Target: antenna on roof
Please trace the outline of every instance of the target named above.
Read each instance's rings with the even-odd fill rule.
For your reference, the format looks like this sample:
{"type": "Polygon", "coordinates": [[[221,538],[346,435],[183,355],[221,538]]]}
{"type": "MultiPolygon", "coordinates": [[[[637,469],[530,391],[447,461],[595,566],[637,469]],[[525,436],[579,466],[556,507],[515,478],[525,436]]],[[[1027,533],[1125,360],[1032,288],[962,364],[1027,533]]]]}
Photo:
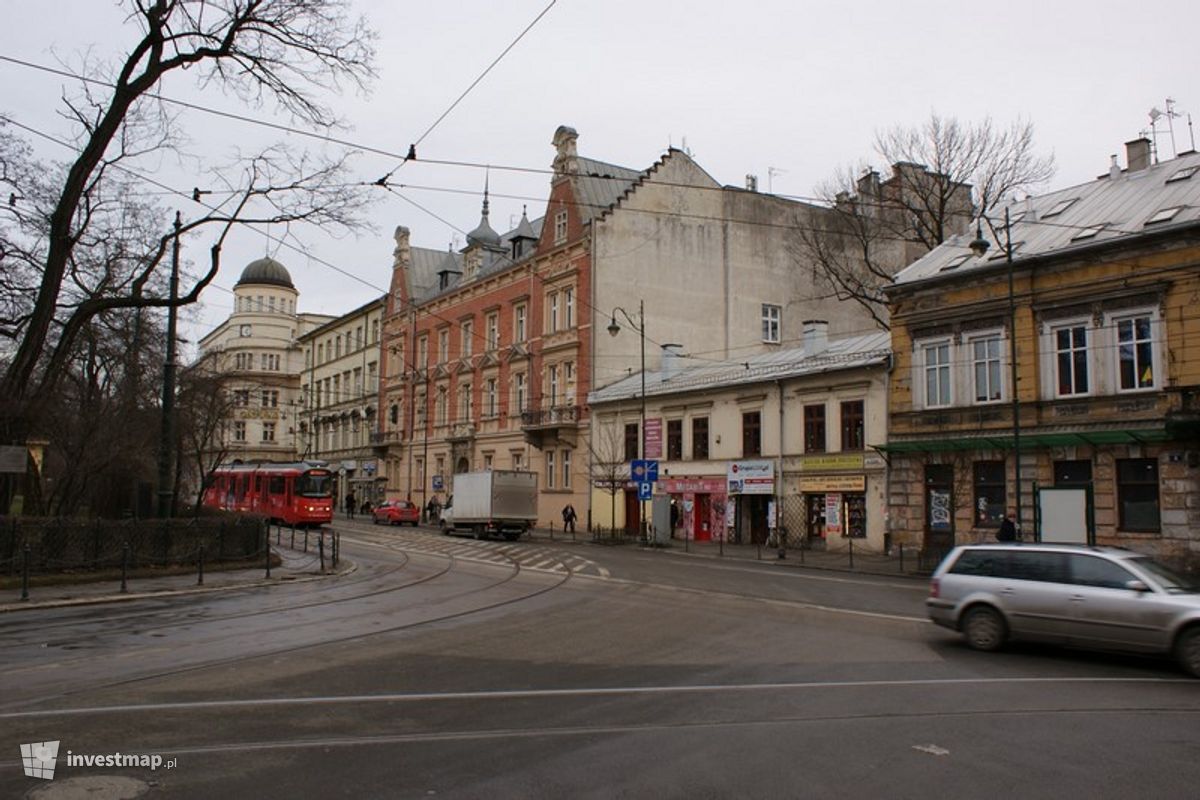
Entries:
{"type": "Polygon", "coordinates": [[[773,177],[776,175],[786,174],[788,170],[769,166],[767,171],[768,173],[768,193],[773,195],[773,177]]]}
{"type": "Polygon", "coordinates": [[[1172,148],[1172,158],[1176,157],[1178,153],[1173,126],[1173,119],[1182,116],[1175,109],[1176,101],[1168,96],[1165,100],[1165,111],[1153,106],[1148,113],[1151,124],[1155,157],[1155,163],[1158,163],[1157,134],[1156,124],[1158,120],[1165,117],[1167,121],[1172,148]]]}

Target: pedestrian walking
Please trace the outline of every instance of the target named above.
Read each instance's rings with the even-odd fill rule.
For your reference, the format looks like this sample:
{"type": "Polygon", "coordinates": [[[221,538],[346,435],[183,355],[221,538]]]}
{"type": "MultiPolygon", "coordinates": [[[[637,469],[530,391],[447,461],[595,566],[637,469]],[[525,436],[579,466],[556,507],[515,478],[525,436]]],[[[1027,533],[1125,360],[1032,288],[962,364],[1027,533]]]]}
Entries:
{"type": "Polygon", "coordinates": [[[347,493],[345,500],[345,507],[346,513],[350,520],[355,518],[356,499],[353,490],[347,493]]]}
{"type": "Polygon", "coordinates": [[[575,533],[575,522],[577,518],[577,514],[572,504],[568,502],[562,511],[563,525],[564,532],[568,531],[575,533]]]}
{"type": "Polygon", "coordinates": [[[1017,537],[1016,527],[1011,514],[1008,514],[1002,521],[999,529],[996,535],[997,540],[1003,542],[1008,542],[1015,541],[1017,537]]]}

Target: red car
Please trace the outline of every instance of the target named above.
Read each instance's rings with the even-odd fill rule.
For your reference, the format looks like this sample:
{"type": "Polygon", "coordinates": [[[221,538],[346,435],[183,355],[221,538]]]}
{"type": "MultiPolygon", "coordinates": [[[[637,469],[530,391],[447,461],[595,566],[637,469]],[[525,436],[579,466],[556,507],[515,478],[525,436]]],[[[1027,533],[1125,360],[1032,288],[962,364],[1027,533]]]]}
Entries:
{"type": "Polygon", "coordinates": [[[409,523],[415,527],[420,521],[420,510],[415,504],[402,500],[390,500],[379,504],[372,512],[374,524],[389,524],[393,525],[409,523]]]}

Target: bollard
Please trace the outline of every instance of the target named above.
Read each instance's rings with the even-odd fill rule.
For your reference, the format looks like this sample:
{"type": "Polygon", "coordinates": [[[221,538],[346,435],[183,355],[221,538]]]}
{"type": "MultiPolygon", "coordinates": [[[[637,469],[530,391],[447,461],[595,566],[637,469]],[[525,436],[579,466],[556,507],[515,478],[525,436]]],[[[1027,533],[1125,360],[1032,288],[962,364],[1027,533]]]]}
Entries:
{"type": "Polygon", "coordinates": [[[549,537],[551,541],[554,541],[554,523],[552,520],[549,525],[549,537]]]}
{"type": "Polygon", "coordinates": [[[276,544],[278,547],[281,543],[282,525],[280,524],[277,528],[276,544]]]}
{"type": "Polygon", "coordinates": [[[719,548],[719,555],[723,557],[724,544],[725,538],[725,534],[723,534],[718,538],[719,548]]]}
{"type": "Polygon", "coordinates": [[[324,574],[325,568],[325,554],[324,541],[325,539],[323,531],[318,536],[318,545],[320,569],[321,573],[324,574]]]}
{"type": "Polygon", "coordinates": [[[129,561],[130,550],[128,541],[123,543],[122,552],[121,586],[120,593],[127,593],[127,576],[129,561]]]}
{"type": "Polygon", "coordinates": [[[851,537],[848,541],[849,546],[848,550],[849,560],[849,568],[852,570],[854,566],[853,539],[851,537]]]}
{"type": "Polygon", "coordinates": [[[205,549],[202,543],[199,548],[198,559],[198,580],[197,585],[204,585],[204,557],[205,549]]]}
{"type": "Polygon", "coordinates": [[[26,543],[23,549],[22,578],[21,600],[26,602],[29,598],[29,570],[30,554],[31,550],[30,545],[26,543]]]}
{"type": "Polygon", "coordinates": [[[801,539],[799,548],[800,558],[800,562],[803,567],[805,560],[805,539],[801,539]]]}
{"type": "Polygon", "coordinates": [[[332,566],[336,569],[338,565],[340,552],[340,535],[336,530],[333,532],[332,547],[332,566]]]}
{"type": "Polygon", "coordinates": [[[295,549],[295,529],[294,524],[291,529],[291,536],[290,549],[295,549]]]}
{"type": "Polygon", "coordinates": [[[899,543],[899,570],[902,574],[904,571],[904,547],[903,543],[899,543]]]}
{"type": "Polygon", "coordinates": [[[269,537],[269,529],[266,534],[265,545],[266,557],[265,572],[265,576],[268,580],[271,576],[271,551],[269,537]]]}
{"type": "Polygon", "coordinates": [[[307,553],[308,551],[309,532],[307,528],[306,528],[304,533],[304,537],[303,552],[307,553]]]}

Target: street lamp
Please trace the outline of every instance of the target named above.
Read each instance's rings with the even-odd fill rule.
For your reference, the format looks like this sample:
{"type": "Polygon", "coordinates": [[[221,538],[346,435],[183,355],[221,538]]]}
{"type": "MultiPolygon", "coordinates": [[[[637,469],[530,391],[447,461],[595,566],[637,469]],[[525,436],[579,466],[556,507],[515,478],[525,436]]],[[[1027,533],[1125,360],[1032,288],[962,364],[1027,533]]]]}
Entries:
{"type": "MultiPolygon", "coordinates": [[[[1013,255],[1009,210],[1006,206],[1004,213],[1005,248],[1008,278],[1010,372],[1014,444],[1015,507],[1017,532],[1019,537],[1022,513],[1020,446],[1020,404],[1017,387],[1018,378],[1016,332],[1016,318],[1013,255]]],[[[975,240],[970,243],[969,247],[976,256],[982,258],[989,248],[989,243],[982,235],[982,218],[977,224],[977,232],[975,240]]]]}
{"type": "MultiPolygon", "coordinates": [[[[628,322],[638,330],[640,338],[641,378],[640,402],[641,406],[639,442],[639,455],[645,459],[646,403],[645,377],[646,373],[645,356],[645,332],[644,309],[643,301],[639,300],[637,321],[622,307],[616,307],[612,310],[610,323],[607,329],[611,336],[616,337],[620,332],[621,328],[616,319],[616,312],[620,312],[628,322]]],[[[639,525],[644,536],[646,528],[644,501],[639,501],[640,518],[639,525]]]]}

